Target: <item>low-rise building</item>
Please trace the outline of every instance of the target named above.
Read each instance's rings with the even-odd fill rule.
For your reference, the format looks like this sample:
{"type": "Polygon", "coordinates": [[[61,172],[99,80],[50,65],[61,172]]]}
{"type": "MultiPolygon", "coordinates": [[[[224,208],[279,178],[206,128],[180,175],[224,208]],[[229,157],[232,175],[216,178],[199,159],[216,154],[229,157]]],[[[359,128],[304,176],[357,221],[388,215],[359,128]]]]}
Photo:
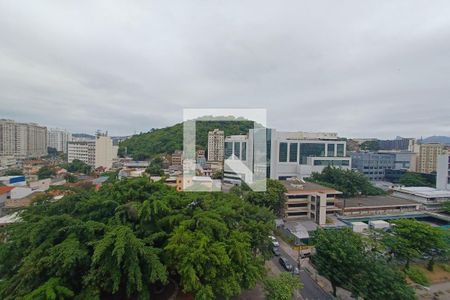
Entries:
{"type": "Polygon", "coordinates": [[[95,168],[95,158],[96,154],[95,147],[95,141],[72,141],[68,143],[68,161],[70,164],[74,160],[79,160],[95,168]]]}
{"type": "Polygon", "coordinates": [[[333,215],[341,210],[335,205],[336,201],[336,195],[342,194],[342,193],[334,189],[322,186],[318,184],[304,181],[297,178],[290,178],[286,180],[280,181],[285,187],[287,191],[285,194],[286,198],[286,202],[284,212],[284,217],[286,220],[299,219],[308,219],[312,220],[319,225],[325,225],[327,221],[327,215],[333,215]]]}
{"type": "Polygon", "coordinates": [[[392,192],[392,196],[404,199],[411,200],[416,202],[421,203],[426,210],[440,210],[443,203],[450,200],[450,191],[438,190],[434,188],[428,187],[403,187],[399,188],[394,188],[392,192]]]}
{"type": "Polygon", "coordinates": [[[340,208],[340,214],[346,216],[362,216],[392,214],[398,214],[420,210],[422,205],[412,200],[405,199],[389,196],[368,196],[364,197],[359,197],[340,199],[337,201],[336,206],[340,208]]]}

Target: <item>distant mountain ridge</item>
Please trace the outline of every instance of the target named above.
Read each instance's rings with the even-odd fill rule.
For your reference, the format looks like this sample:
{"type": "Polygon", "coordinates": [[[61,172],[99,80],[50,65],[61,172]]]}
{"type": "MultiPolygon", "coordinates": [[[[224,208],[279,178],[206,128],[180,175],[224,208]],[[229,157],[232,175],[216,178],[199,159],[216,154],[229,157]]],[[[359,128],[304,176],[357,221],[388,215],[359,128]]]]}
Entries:
{"type": "Polygon", "coordinates": [[[448,136],[432,136],[422,139],[422,143],[427,144],[434,143],[438,143],[443,144],[450,145],[450,137],[448,136]]]}

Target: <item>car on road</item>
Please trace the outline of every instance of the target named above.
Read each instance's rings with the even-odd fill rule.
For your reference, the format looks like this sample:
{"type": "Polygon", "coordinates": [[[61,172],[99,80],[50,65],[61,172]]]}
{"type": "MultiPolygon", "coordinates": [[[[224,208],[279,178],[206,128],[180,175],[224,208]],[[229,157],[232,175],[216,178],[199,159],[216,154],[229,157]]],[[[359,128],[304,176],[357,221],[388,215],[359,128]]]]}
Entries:
{"type": "Polygon", "coordinates": [[[275,256],[280,256],[280,252],[279,247],[272,247],[272,251],[275,256]]]}
{"type": "Polygon", "coordinates": [[[278,240],[273,236],[269,236],[269,239],[270,237],[272,243],[274,247],[278,247],[280,246],[278,240]]]}
{"type": "Polygon", "coordinates": [[[284,257],[280,257],[279,260],[280,265],[287,271],[291,272],[293,268],[291,264],[289,263],[288,259],[284,257]]]}

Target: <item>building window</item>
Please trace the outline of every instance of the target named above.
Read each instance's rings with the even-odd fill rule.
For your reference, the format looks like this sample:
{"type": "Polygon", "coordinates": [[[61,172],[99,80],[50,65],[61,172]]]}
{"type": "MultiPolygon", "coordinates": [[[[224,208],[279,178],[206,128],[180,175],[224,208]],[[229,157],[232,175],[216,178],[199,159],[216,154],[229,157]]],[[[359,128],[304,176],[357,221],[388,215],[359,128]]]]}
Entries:
{"type": "Polygon", "coordinates": [[[246,159],[246,144],[247,144],[246,142],[242,142],[242,153],[241,157],[242,156],[241,158],[244,162],[246,159]]]}
{"type": "Polygon", "coordinates": [[[287,162],[287,143],[280,143],[279,146],[279,162],[287,162]]]}
{"type": "Polygon", "coordinates": [[[345,156],[344,149],[344,144],[337,144],[337,156],[339,157],[343,157],[345,156]]]}
{"type": "Polygon", "coordinates": [[[289,146],[289,162],[297,162],[298,150],[298,143],[290,143],[289,146]]]}
{"type": "Polygon", "coordinates": [[[312,157],[310,156],[317,157],[324,157],[325,155],[325,144],[321,143],[301,143],[300,146],[300,159],[299,163],[302,164],[307,164],[307,157],[312,157]]]}
{"type": "Polygon", "coordinates": [[[225,148],[224,152],[225,156],[225,159],[229,159],[232,156],[233,150],[232,148],[233,144],[232,142],[225,142],[224,148],[225,148]]]}
{"type": "Polygon", "coordinates": [[[335,144],[328,144],[327,147],[327,156],[332,157],[334,156],[335,146],[335,144]]]}
{"type": "Polygon", "coordinates": [[[234,155],[239,159],[241,158],[240,151],[240,142],[234,142],[234,155]]]}

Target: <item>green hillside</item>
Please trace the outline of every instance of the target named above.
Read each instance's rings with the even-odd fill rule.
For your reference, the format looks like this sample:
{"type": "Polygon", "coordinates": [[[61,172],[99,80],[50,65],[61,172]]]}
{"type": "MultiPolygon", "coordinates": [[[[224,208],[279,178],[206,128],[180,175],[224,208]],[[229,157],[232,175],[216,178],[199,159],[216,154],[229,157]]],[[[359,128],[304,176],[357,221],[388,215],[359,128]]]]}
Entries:
{"type": "MultiPolygon", "coordinates": [[[[119,154],[123,156],[125,152],[136,160],[143,160],[152,158],[156,155],[166,153],[170,154],[177,150],[182,150],[183,146],[183,123],[179,123],[169,127],[158,129],[153,129],[149,132],[136,135],[120,143],[119,154]]],[[[243,120],[237,121],[197,121],[196,126],[196,137],[197,149],[207,149],[207,140],[208,132],[217,128],[224,131],[226,135],[246,134],[250,128],[254,128],[253,121],[243,120]]]]}

